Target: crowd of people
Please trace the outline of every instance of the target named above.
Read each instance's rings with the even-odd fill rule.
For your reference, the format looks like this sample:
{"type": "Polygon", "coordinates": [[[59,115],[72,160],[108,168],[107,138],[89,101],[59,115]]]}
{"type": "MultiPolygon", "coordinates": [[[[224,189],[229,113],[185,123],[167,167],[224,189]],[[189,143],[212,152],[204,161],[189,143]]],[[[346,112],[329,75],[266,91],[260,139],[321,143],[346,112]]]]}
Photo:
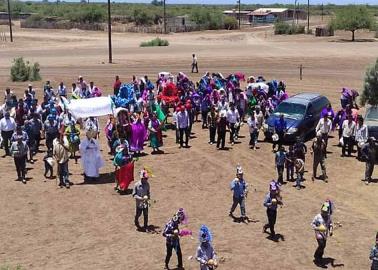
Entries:
{"type": "MultiPolygon", "coordinates": [[[[115,189],[119,192],[125,192],[134,178],[134,162],[145,152],[145,141],[149,141],[153,154],[163,153],[163,132],[170,127],[175,131],[175,141],[179,148],[189,148],[193,125],[201,118],[202,129],[208,129],[209,135],[208,143],[221,150],[226,148],[226,134],[229,133],[229,146],[238,142],[241,127],[246,123],[250,134],[249,147],[257,152],[260,132],[264,131],[264,122],[279,104],[288,97],[285,83],[281,81],[266,81],[263,76],[245,78],[243,73],[235,73],[225,77],[220,73],[207,73],[195,84],[182,71],[175,77],[167,72],[161,72],[154,84],[146,75],[138,79],[135,75],[129,83],[122,83],[119,77],[115,77],[112,99],[115,107],[114,114],[110,114],[103,130],[115,168],[115,189]],[[242,83],[246,79],[246,87],[242,90],[242,83]]],[[[99,142],[101,130],[98,117],[76,118],[65,105],[68,99],[87,99],[101,97],[102,91],[92,82],[88,83],[80,75],[69,92],[62,81],[55,90],[48,80],[40,93],[30,84],[24,92],[23,97],[18,97],[8,87],[5,91],[4,104],[1,108],[0,115],[1,146],[7,156],[13,156],[19,182],[27,183],[26,163],[35,163],[34,156],[41,151],[41,141],[45,140],[44,177],[53,178],[56,166],[60,187],[70,188],[73,183],[69,179],[69,162],[72,158],[77,164],[79,157],[83,168],[85,182],[94,182],[100,177],[99,170],[104,164],[99,142]],[[37,100],[43,95],[42,101],[37,100]]],[[[369,184],[373,172],[376,154],[374,137],[369,137],[367,128],[355,102],[358,92],[343,88],[341,100],[342,107],[336,114],[330,105],[324,108],[315,130],[316,136],[311,145],[310,152],[313,158],[312,180],[318,179],[317,170],[320,164],[322,174],[319,178],[328,183],[326,168],[328,138],[337,128],[342,157],[351,155],[357,145],[357,159],[366,162],[365,184],[369,184]]],[[[266,209],[268,223],[262,227],[265,233],[269,228],[271,238],[276,239],[275,226],[278,208],[283,206],[281,191],[285,183],[291,181],[299,191],[303,187],[307,147],[301,137],[286,150],[282,139],[287,131],[286,116],[282,114],[274,124],[273,148],[277,178],[269,183],[268,192],[263,202],[266,209]]],[[[190,235],[191,231],[179,229],[179,225],[187,223],[187,214],[181,207],[166,225],[163,234],[166,239],[166,253],[165,266],[168,270],[173,248],[178,256],[178,268],[183,267],[180,237],[190,235]]],[[[146,167],[139,174],[140,180],[135,183],[132,194],[136,201],[135,225],[139,231],[149,231],[148,218],[151,196],[148,180],[151,173],[146,167]],[[143,227],[138,221],[143,213],[143,227]]],[[[318,246],[313,258],[316,264],[321,265],[327,237],[332,236],[333,228],[331,216],[334,211],[334,203],[328,199],[312,222],[318,246]]],[[[218,265],[209,228],[203,225],[200,229],[199,238],[200,242],[196,258],[200,264],[200,269],[215,269],[218,265]]],[[[241,166],[236,167],[236,177],[230,184],[233,200],[229,215],[234,218],[234,211],[240,204],[241,220],[248,222],[245,205],[248,189],[241,166]]],[[[377,270],[378,253],[376,246],[370,256],[377,270]]],[[[197,60],[193,54],[193,67],[198,73],[197,60]]]]}

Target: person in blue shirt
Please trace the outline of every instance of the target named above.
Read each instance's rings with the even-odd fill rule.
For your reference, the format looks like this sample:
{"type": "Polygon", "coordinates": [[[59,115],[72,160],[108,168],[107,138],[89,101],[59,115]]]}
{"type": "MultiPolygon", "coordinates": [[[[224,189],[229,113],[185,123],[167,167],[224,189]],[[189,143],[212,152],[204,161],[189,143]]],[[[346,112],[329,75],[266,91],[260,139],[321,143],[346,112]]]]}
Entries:
{"type": "Polygon", "coordinates": [[[242,168],[238,165],[236,174],[236,178],[231,181],[230,187],[233,192],[233,202],[229,215],[229,216],[234,218],[233,213],[239,203],[240,206],[241,214],[241,218],[243,221],[248,219],[245,212],[245,200],[247,196],[248,190],[248,185],[246,181],[245,180],[244,181],[242,168]]]}
{"type": "Polygon", "coordinates": [[[276,185],[270,185],[270,191],[266,196],[263,204],[267,209],[267,211],[268,223],[263,226],[263,232],[265,233],[268,228],[270,228],[270,234],[272,238],[275,238],[276,234],[275,233],[275,229],[274,229],[276,221],[277,215],[277,206],[283,204],[282,201],[281,197],[279,195],[278,190],[276,185]]]}
{"type": "Polygon", "coordinates": [[[275,155],[275,163],[278,175],[278,182],[281,184],[283,184],[283,177],[284,167],[286,159],[286,155],[285,148],[282,146],[281,145],[275,155]]]}
{"type": "Polygon", "coordinates": [[[284,135],[287,129],[287,124],[283,114],[280,114],[280,118],[275,120],[274,124],[274,128],[275,132],[278,136],[278,140],[277,141],[273,141],[273,147],[272,145],[273,151],[274,151],[277,144],[278,144],[279,149],[283,142],[284,135]]]}

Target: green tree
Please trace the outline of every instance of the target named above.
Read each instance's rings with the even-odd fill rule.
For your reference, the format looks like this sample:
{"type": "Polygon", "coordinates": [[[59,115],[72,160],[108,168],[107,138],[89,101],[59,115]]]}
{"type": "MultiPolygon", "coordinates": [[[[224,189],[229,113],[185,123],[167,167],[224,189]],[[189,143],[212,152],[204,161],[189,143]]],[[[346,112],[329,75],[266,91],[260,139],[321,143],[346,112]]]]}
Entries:
{"type": "Polygon", "coordinates": [[[373,16],[365,6],[349,6],[336,12],[336,18],[332,21],[332,25],[337,29],[344,30],[352,32],[352,41],[356,40],[355,39],[355,31],[359,29],[373,29],[375,25],[375,20],[373,16]]]}
{"type": "Polygon", "coordinates": [[[378,57],[375,64],[367,69],[365,76],[363,88],[363,92],[360,99],[360,103],[364,106],[366,104],[374,105],[378,105],[378,57]]]}

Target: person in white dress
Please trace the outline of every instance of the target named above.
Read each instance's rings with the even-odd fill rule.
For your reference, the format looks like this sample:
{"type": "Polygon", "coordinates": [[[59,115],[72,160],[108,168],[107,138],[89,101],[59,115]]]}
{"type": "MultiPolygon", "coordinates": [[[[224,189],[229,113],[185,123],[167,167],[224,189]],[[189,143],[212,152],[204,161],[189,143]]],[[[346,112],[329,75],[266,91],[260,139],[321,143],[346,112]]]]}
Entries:
{"type": "Polygon", "coordinates": [[[100,148],[99,144],[97,140],[93,138],[88,138],[88,136],[87,135],[85,139],[81,141],[79,148],[81,156],[81,160],[84,171],[84,179],[85,181],[90,180],[94,180],[99,177],[99,170],[104,164],[104,162],[100,152],[100,148]]]}

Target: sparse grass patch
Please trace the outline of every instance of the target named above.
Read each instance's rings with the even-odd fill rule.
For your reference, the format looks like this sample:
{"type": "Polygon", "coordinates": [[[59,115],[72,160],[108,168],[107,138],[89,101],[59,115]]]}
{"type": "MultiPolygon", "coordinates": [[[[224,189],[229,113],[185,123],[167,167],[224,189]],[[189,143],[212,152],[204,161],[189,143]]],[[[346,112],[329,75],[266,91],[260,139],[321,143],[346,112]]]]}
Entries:
{"type": "Polygon", "coordinates": [[[153,39],[149,41],[143,42],[140,44],[140,47],[146,47],[163,46],[169,46],[169,44],[168,40],[162,39],[158,37],[158,38],[153,39]]]}

